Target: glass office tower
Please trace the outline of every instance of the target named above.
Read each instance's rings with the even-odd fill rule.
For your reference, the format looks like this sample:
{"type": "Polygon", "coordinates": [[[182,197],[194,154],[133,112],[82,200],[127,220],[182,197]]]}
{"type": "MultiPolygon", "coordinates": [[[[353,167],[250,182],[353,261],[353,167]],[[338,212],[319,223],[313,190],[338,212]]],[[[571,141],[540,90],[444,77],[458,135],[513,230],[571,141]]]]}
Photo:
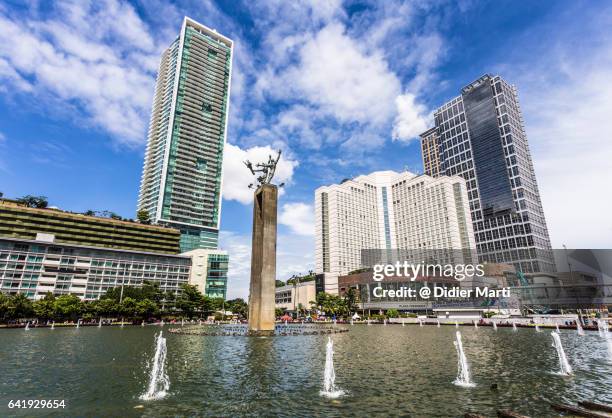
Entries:
{"type": "Polygon", "coordinates": [[[470,207],[477,247],[481,261],[513,264],[520,271],[525,273],[554,271],[550,241],[518,100],[516,89],[498,76],[485,75],[462,89],[460,95],[440,107],[435,113],[435,127],[422,134],[423,160],[426,174],[436,176],[434,169],[438,167],[441,175],[459,175],[466,180],[470,207]],[[431,152],[431,136],[437,136],[437,155],[431,152]]]}
{"type": "Polygon", "coordinates": [[[138,209],[147,211],[153,223],[173,227],[181,230],[181,252],[199,248],[217,248],[220,219],[223,151],[226,139],[233,45],[232,41],[205,26],[185,17],[179,36],[162,55],[155,90],[138,205],[138,209]]]}

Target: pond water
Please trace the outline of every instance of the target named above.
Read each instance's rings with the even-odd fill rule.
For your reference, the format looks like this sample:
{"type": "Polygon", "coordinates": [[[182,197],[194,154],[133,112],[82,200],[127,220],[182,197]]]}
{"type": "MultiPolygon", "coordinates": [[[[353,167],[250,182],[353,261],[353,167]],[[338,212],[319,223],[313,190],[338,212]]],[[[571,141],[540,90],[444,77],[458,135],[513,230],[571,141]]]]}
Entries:
{"type": "Polygon", "coordinates": [[[606,340],[593,331],[579,337],[575,331],[561,331],[560,339],[574,374],[568,377],[557,374],[560,367],[550,330],[519,329],[516,333],[510,328],[461,327],[463,349],[471,372],[473,387],[456,385],[458,362],[454,343],[457,329],[453,326],[354,325],[349,327],[351,332],[332,335],[335,386],[345,394],[334,399],[322,395],[328,335],[289,336],[268,338],[218,337],[171,334],[163,327],[166,340],[166,370],[170,384],[168,393],[163,399],[144,401],[140,399],[149,384],[149,372],[156,348],[154,339],[161,327],[98,327],[0,330],[0,416],[229,416],[373,416],[458,417],[469,411],[493,417],[498,409],[508,408],[533,417],[553,416],[549,402],[577,403],[580,399],[612,404],[612,356],[606,340]],[[26,409],[8,409],[9,400],[65,399],[65,408],[57,410],[26,409]]]}

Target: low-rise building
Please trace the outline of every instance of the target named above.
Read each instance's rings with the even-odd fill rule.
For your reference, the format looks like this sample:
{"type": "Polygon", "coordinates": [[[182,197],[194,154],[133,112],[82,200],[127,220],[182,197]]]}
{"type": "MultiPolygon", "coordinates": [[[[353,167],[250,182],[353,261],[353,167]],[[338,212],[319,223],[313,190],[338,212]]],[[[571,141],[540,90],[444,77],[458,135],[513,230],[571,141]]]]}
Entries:
{"type": "MultiPolygon", "coordinates": [[[[420,275],[414,278],[391,276],[386,277],[381,281],[375,281],[372,270],[338,276],[339,294],[344,297],[350,289],[354,289],[355,293],[357,309],[362,312],[369,313],[378,313],[393,309],[403,312],[426,313],[431,313],[436,310],[453,308],[470,309],[483,303],[483,298],[474,297],[474,292],[468,296],[436,297],[433,292],[427,297],[421,297],[420,291],[424,286],[432,289],[436,287],[448,289],[457,288],[467,290],[486,287],[493,289],[500,289],[506,286],[515,276],[514,266],[502,264],[484,264],[484,276],[463,281],[459,281],[452,277],[445,277],[420,275]]],[[[487,307],[487,309],[495,304],[499,307],[500,300],[490,299],[492,305],[487,307]]],[[[511,303],[518,304],[515,298],[511,303]]],[[[502,302],[508,304],[509,299],[502,302]]]]}
{"type": "Polygon", "coordinates": [[[159,283],[161,291],[179,293],[181,284],[194,283],[202,293],[212,297],[226,297],[227,287],[228,253],[217,249],[195,250],[179,255],[180,232],[176,229],[67,212],[56,209],[41,209],[28,207],[14,200],[0,199],[0,291],[9,294],[23,293],[34,299],[43,297],[48,291],[57,294],[73,294],[85,300],[96,300],[110,288],[124,285],[139,286],[145,281],[159,283]]]}
{"type": "Polygon", "coordinates": [[[85,246],[167,254],[179,254],[180,231],[176,229],[153,225],[68,212],[57,209],[49,208],[42,209],[28,207],[16,201],[7,199],[0,199],[0,237],[5,237],[17,239],[36,240],[37,234],[46,234],[52,236],[54,241],[59,244],[71,244],[85,246]]]}
{"type": "Polygon", "coordinates": [[[98,300],[108,289],[121,286],[140,286],[146,281],[159,284],[160,289],[165,292],[178,293],[181,285],[189,282],[192,261],[190,256],[184,255],[162,254],[140,251],[122,250],[53,242],[39,236],[37,240],[30,240],[0,237],[0,292],[8,294],[21,293],[32,299],[41,299],[48,291],[56,295],[73,294],[84,300],[98,300]]]}
{"type": "Polygon", "coordinates": [[[275,299],[276,307],[290,312],[295,312],[299,309],[302,310],[310,310],[311,302],[316,300],[316,282],[312,280],[309,281],[277,287],[275,292],[275,299]]]}
{"type": "Polygon", "coordinates": [[[190,277],[190,284],[194,285],[204,294],[211,297],[215,297],[226,298],[227,286],[227,278],[229,257],[227,251],[212,249],[196,249],[181,254],[186,255],[191,257],[192,261],[190,277]]]}

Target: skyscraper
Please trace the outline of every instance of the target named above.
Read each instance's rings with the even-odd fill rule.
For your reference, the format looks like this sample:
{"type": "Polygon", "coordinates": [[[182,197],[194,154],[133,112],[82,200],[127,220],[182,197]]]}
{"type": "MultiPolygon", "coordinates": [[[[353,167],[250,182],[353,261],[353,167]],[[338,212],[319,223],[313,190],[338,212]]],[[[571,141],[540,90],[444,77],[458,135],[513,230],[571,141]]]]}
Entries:
{"type": "Polygon", "coordinates": [[[162,54],[155,90],[138,204],[138,210],[147,211],[153,223],[175,227],[181,231],[181,252],[199,248],[217,248],[220,219],[223,151],[226,139],[233,43],[230,39],[185,16],[179,36],[162,54]]]}
{"type": "Polygon", "coordinates": [[[439,144],[439,137],[438,130],[434,127],[421,134],[421,140],[423,160],[424,170],[425,173],[433,177],[438,177],[440,173],[439,144]]]}
{"type": "Polygon", "coordinates": [[[350,179],[338,184],[318,188],[315,193],[316,272],[324,275],[325,292],[338,293],[337,277],[363,267],[362,250],[379,250],[392,252],[396,250],[408,250],[419,262],[431,256],[437,257],[440,249],[448,253],[447,262],[460,263],[471,261],[471,254],[451,250],[473,249],[475,244],[465,182],[462,178],[445,176],[435,178],[425,175],[418,176],[408,172],[380,171],[350,179]]]}
{"type": "Polygon", "coordinates": [[[470,207],[478,252],[482,261],[512,263],[522,272],[548,272],[554,270],[550,242],[520,108],[516,89],[498,76],[485,75],[461,89],[461,95],[444,104],[434,114],[436,126],[421,135],[425,174],[435,175],[458,175],[466,180],[470,207]],[[438,154],[431,154],[431,135],[438,135],[438,154]],[[437,164],[440,172],[436,174],[437,164]]]}

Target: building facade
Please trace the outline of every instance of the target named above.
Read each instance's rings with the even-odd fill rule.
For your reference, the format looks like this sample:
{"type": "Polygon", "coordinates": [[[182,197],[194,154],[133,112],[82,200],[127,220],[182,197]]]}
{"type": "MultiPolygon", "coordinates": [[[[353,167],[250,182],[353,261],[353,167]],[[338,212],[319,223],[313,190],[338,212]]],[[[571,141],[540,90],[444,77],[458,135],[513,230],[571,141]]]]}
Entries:
{"type": "Polygon", "coordinates": [[[190,284],[195,285],[200,292],[210,297],[226,299],[227,289],[227,280],[229,257],[227,251],[208,249],[198,249],[181,254],[192,257],[190,280],[190,284]]]}
{"type": "Polygon", "coordinates": [[[421,135],[425,174],[436,176],[442,175],[459,176],[466,180],[469,204],[478,253],[482,261],[501,263],[511,263],[520,271],[526,273],[554,271],[554,262],[550,251],[551,246],[519,103],[516,88],[498,76],[485,75],[462,89],[461,94],[443,105],[434,113],[435,127],[421,135]],[[432,137],[438,135],[438,153],[432,153],[432,137]]]}
{"type": "MultiPolygon", "coordinates": [[[[315,192],[316,273],[324,275],[325,292],[338,294],[338,276],[365,267],[362,250],[410,250],[415,258],[426,257],[433,250],[449,250],[447,262],[468,262],[469,254],[464,254],[461,250],[475,248],[475,243],[465,181],[457,176],[443,176],[436,178],[425,175],[418,176],[408,172],[381,171],[358,177],[335,185],[320,187],[315,192]]],[[[437,251],[434,257],[439,258],[437,251]]]]}
{"type": "Polygon", "coordinates": [[[439,136],[438,131],[435,127],[428,130],[420,135],[421,139],[422,158],[423,158],[424,173],[433,177],[437,177],[441,175],[439,152],[439,136]]]}
{"type": "Polygon", "coordinates": [[[314,280],[298,283],[294,285],[290,284],[275,288],[275,307],[291,312],[296,312],[299,310],[303,312],[310,309],[311,303],[316,300],[316,284],[314,280]]]}
{"type": "Polygon", "coordinates": [[[205,26],[185,17],[179,36],[162,55],[155,90],[138,204],[138,210],[148,212],[153,223],[175,227],[181,231],[181,252],[199,248],[217,248],[220,221],[223,153],[227,130],[233,45],[230,39],[205,26]]]}
{"type": "Polygon", "coordinates": [[[105,294],[108,289],[120,286],[142,286],[143,280],[158,283],[162,291],[179,294],[181,285],[189,282],[192,259],[188,256],[114,249],[53,242],[48,242],[44,234],[34,240],[0,237],[0,292],[8,294],[21,293],[32,299],[40,299],[48,292],[58,295],[73,294],[84,300],[94,300],[105,294]]]}
{"type": "Polygon", "coordinates": [[[0,237],[30,240],[35,240],[38,234],[44,234],[53,238],[54,242],[60,244],[69,244],[114,249],[171,254],[177,254],[179,250],[179,244],[180,234],[178,230],[154,225],[146,225],[139,223],[73,213],[50,208],[46,209],[31,208],[12,200],[0,199],[0,237]]]}
{"type": "MultiPolygon", "coordinates": [[[[475,307],[487,309],[495,305],[499,308],[504,307],[508,308],[512,301],[506,299],[504,300],[487,301],[490,306],[483,302],[484,298],[471,296],[467,297],[437,297],[433,295],[426,298],[421,297],[419,292],[422,287],[452,289],[464,284],[451,277],[430,276],[420,275],[412,279],[390,276],[381,281],[374,281],[372,271],[367,271],[340,276],[338,280],[339,294],[344,296],[350,289],[354,289],[356,298],[356,308],[365,313],[377,313],[393,309],[403,312],[429,313],[437,309],[451,308],[470,309],[475,307]],[[414,296],[407,296],[401,292],[410,289],[414,292],[414,296]],[[391,295],[390,291],[396,292],[391,295]]],[[[506,286],[516,278],[515,271],[513,266],[502,264],[484,264],[484,276],[476,279],[471,286],[476,286],[500,289],[506,286]]]]}

